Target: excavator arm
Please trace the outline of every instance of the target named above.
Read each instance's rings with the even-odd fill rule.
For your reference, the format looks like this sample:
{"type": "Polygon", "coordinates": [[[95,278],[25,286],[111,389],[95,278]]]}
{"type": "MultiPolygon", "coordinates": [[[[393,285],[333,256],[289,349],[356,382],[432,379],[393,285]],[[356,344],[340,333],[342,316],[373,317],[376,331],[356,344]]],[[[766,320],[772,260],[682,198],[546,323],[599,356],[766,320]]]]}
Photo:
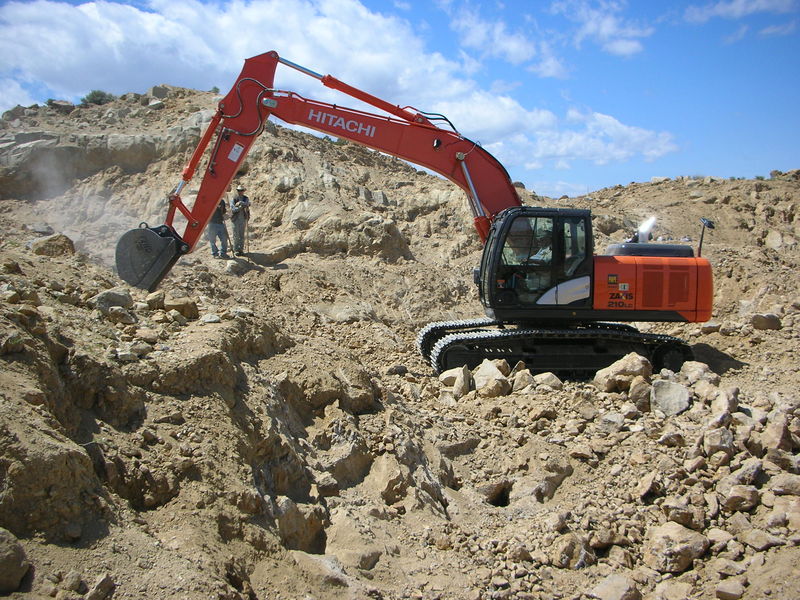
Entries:
{"type": "Polygon", "coordinates": [[[124,234],[117,244],[116,259],[118,274],[129,284],[149,290],[155,289],[179,258],[194,249],[212,215],[269,118],[273,115],[284,122],[300,125],[404,159],[438,173],[463,189],[467,195],[477,231],[482,241],[486,240],[492,218],[504,209],[522,204],[504,167],[489,153],[476,143],[460,135],[457,131],[438,127],[433,121],[450,122],[441,115],[426,114],[409,107],[399,107],[351,86],[329,75],[323,76],[282,58],[273,51],[246,60],[243,69],[232,88],[220,102],[217,110],[183,172],[181,181],[168,196],[169,207],[164,225],[152,228],[145,224],[124,234]],[[305,98],[293,92],[275,89],[272,85],[279,62],[317,79],[323,84],[387,113],[380,115],[305,98]],[[190,182],[204,157],[207,161],[200,188],[191,209],[182,202],[181,191],[190,182]],[[179,235],[173,224],[177,212],[187,220],[183,234],[179,235]]]}

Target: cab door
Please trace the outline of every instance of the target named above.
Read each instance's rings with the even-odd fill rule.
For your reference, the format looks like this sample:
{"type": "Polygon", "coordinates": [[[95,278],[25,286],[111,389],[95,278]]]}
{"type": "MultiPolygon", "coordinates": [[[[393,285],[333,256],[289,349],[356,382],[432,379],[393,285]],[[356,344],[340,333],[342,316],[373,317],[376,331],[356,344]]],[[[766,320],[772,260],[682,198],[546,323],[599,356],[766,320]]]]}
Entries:
{"type": "Polygon", "coordinates": [[[553,274],[552,287],[542,294],[536,304],[543,305],[553,305],[578,307],[591,305],[591,276],[592,272],[591,239],[588,228],[590,224],[585,215],[561,215],[556,220],[556,234],[554,245],[553,274]]]}
{"type": "Polygon", "coordinates": [[[505,239],[501,248],[495,281],[495,293],[498,303],[502,305],[534,305],[543,294],[553,286],[554,272],[554,254],[553,229],[555,221],[553,217],[538,215],[518,215],[505,231],[505,239]]]}

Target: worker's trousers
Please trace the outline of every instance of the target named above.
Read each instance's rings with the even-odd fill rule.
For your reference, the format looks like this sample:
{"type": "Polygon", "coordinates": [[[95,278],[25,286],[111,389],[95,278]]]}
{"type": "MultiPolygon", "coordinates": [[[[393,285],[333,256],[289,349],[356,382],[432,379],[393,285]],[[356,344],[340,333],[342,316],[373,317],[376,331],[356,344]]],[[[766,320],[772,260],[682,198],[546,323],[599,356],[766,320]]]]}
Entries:
{"type": "Polygon", "coordinates": [[[224,223],[216,223],[210,222],[207,227],[207,236],[210,243],[212,254],[215,257],[220,255],[216,243],[219,239],[221,248],[221,255],[226,255],[228,250],[228,234],[224,223]]]}
{"type": "Polygon", "coordinates": [[[233,228],[233,249],[235,253],[240,254],[244,252],[245,248],[245,239],[247,223],[247,219],[241,218],[232,220],[233,228]]]}

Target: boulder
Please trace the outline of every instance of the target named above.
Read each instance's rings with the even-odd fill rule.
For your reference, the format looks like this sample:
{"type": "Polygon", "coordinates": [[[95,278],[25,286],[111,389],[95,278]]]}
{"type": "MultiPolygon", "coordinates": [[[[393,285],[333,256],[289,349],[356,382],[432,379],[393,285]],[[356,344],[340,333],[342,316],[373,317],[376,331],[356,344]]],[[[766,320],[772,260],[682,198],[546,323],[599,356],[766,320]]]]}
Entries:
{"type": "Polygon", "coordinates": [[[552,544],[550,563],[559,568],[568,569],[580,569],[591,565],[596,562],[596,555],[585,539],[573,533],[568,533],[561,536],[552,544]]]}
{"type": "Polygon", "coordinates": [[[661,411],[666,417],[677,415],[689,408],[691,397],[691,393],[689,389],[678,383],[665,380],[658,380],[653,383],[651,391],[650,404],[651,409],[661,411]]]}
{"type": "Polygon", "coordinates": [[[335,510],[331,517],[331,525],[326,531],[326,553],[335,556],[345,568],[354,568],[364,571],[368,571],[374,568],[383,554],[383,549],[368,537],[362,534],[363,528],[359,523],[349,516],[342,510],[335,510]]]}
{"type": "Polygon", "coordinates": [[[537,385],[544,385],[551,388],[555,390],[559,390],[563,389],[563,381],[554,374],[550,372],[540,373],[533,377],[537,385]]]}
{"type": "Polygon", "coordinates": [[[641,594],[635,582],[630,578],[624,575],[618,574],[609,575],[589,592],[589,596],[601,600],[641,600],[641,594]]]}
{"type": "Polygon", "coordinates": [[[182,297],[178,298],[165,298],[163,308],[168,312],[174,310],[178,312],[187,319],[194,320],[199,317],[199,312],[196,301],[188,297],[182,297]]]}
{"type": "Polygon", "coordinates": [[[708,538],[673,521],[670,521],[660,526],[654,527],[648,530],[643,550],[644,560],[646,565],[662,573],[678,573],[684,571],[692,565],[692,561],[703,556],[710,544],[708,538]]]}
{"type": "Polygon", "coordinates": [[[608,367],[597,371],[593,381],[594,385],[599,389],[606,392],[627,391],[635,377],[639,376],[649,380],[652,374],[652,365],[649,360],[635,353],[630,353],[608,367]]]}
{"type": "Polygon", "coordinates": [[[755,330],[778,330],[782,329],[782,323],[780,317],[773,313],[765,313],[763,314],[755,314],[751,316],[750,323],[755,330]]]}
{"type": "Polygon", "coordinates": [[[22,546],[16,537],[6,529],[0,528],[0,594],[9,594],[17,591],[23,578],[28,572],[30,565],[25,552],[22,546]]]}
{"type": "Polygon", "coordinates": [[[479,395],[485,397],[498,397],[507,395],[511,391],[512,387],[506,376],[493,361],[485,359],[473,373],[473,379],[475,384],[475,388],[479,395]]]}
{"type": "Polygon", "coordinates": [[[376,491],[387,505],[395,504],[404,498],[411,481],[410,475],[407,468],[403,467],[392,454],[387,453],[376,458],[372,465],[369,473],[364,482],[366,489],[376,491]]]}
{"type": "Polygon", "coordinates": [[[325,545],[325,532],[324,528],[326,521],[323,509],[320,505],[300,504],[285,496],[276,498],[276,513],[279,532],[283,544],[287,549],[315,553],[323,552],[325,545]]]}
{"type": "Polygon", "coordinates": [[[123,287],[117,287],[102,291],[89,299],[89,304],[107,315],[111,307],[121,307],[125,309],[132,307],[134,303],[133,299],[128,289],[123,287]]]}
{"type": "Polygon", "coordinates": [[[65,235],[60,233],[56,233],[45,237],[39,238],[31,242],[31,250],[34,254],[38,255],[55,257],[56,256],[69,256],[75,254],[75,249],[73,241],[65,235]]]}
{"type": "Polygon", "coordinates": [[[531,385],[536,385],[536,379],[531,373],[529,369],[522,369],[514,374],[512,381],[512,388],[514,392],[520,391],[531,385]]]}

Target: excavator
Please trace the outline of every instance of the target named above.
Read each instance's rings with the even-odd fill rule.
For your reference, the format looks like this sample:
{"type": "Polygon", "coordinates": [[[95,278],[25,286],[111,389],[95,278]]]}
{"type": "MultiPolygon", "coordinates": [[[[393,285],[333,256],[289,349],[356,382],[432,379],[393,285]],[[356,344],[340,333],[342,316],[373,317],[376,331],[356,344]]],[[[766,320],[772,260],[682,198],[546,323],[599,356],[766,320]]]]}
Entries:
{"type": "MultiPolygon", "coordinates": [[[[127,284],[153,291],[182,255],[192,252],[216,208],[270,117],[362,145],[436,172],[464,190],[478,235],[483,243],[481,263],[472,273],[486,317],[429,324],[420,330],[416,340],[419,351],[437,373],[465,365],[472,369],[486,359],[507,359],[511,365],[522,360],[532,372],[593,373],[633,351],[650,359],[656,369],[676,369],[693,355],[690,347],[677,337],[638,331],[630,322],[704,322],[711,318],[713,290],[711,263],[701,256],[702,234],[696,257],[692,246],[650,242],[652,222],[646,223],[628,242],[610,245],[604,254],[594,255],[591,212],[580,209],[524,206],[505,168],[485,149],[462,135],[444,115],[392,104],[328,75],[323,75],[287,60],[274,51],[247,59],[231,90],[224,96],[183,171],[182,178],[169,195],[165,223],[151,228],[146,222],[122,235],[116,247],[116,271],[127,284]],[[280,64],[316,79],[323,85],[382,112],[375,113],[314,100],[274,87],[275,71],[280,64]],[[191,209],[181,200],[181,193],[205,159],[203,178],[191,209]],[[181,235],[173,223],[178,212],[188,221],[181,235]]],[[[703,218],[703,231],[714,224],[703,218]]]]}

